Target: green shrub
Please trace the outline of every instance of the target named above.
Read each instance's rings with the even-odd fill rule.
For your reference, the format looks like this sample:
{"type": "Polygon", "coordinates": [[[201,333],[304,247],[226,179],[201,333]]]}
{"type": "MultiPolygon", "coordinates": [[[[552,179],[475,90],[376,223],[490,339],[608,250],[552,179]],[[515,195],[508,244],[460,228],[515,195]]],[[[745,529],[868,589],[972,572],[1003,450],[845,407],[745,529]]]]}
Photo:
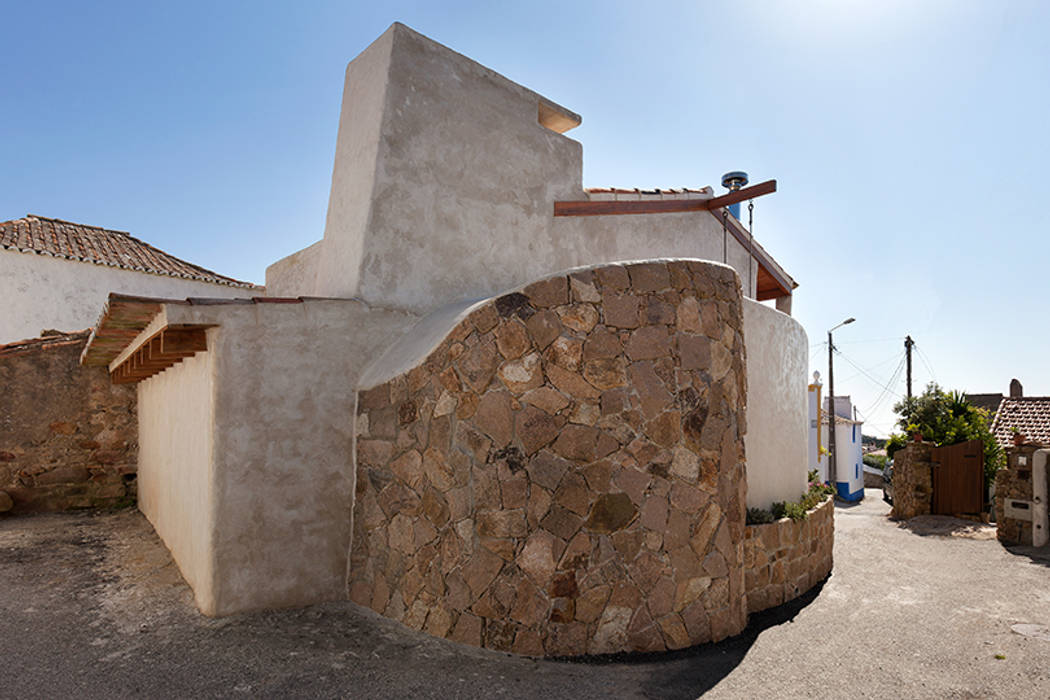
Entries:
{"type": "Polygon", "coordinates": [[[884,469],[888,460],[888,458],[884,455],[865,454],[862,458],[864,464],[871,467],[881,470],[885,470],[884,469]]]}
{"type": "Polygon", "coordinates": [[[772,513],[766,509],[758,508],[748,508],[747,513],[746,522],[748,525],[772,523],[775,519],[772,513]]]}

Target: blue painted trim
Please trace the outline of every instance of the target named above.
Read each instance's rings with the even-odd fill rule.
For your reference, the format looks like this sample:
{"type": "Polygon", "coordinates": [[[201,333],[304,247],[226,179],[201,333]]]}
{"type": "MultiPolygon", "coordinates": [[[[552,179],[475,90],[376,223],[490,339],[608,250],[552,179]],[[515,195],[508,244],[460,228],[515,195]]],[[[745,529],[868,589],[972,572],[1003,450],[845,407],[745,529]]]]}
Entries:
{"type": "Polygon", "coordinates": [[[841,500],[849,502],[855,502],[863,499],[864,493],[863,487],[858,490],[851,493],[849,490],[849,482],[836,482],[836,495],[841,500]]]}

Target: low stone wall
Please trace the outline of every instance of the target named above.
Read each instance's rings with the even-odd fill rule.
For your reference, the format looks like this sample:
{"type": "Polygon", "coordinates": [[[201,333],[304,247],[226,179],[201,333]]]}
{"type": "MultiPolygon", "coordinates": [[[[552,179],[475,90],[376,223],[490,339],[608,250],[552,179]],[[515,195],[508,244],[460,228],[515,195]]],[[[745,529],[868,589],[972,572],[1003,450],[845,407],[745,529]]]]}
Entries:
{"type": "Polygon", "coordinates": [[[1032,527],[1033,523],[1031,519],[1024,520],[1007,516],[1005,506],[1007,500],[1019,500],[1031,502],[1033,498],[1033,484],[1032,477],[1033,455],[1042,445],[1029,444],[1008,448],[1007,453],[1007,466],[996,473],[995,482],[995,500],[997,539],[1005,544],[1032,545],[1033,541],[1032,527]],[[1019,465],[1018,456],[1025,456],[1025,465],[1019,465]]]}
{"type": "Polygon", "coordinates": [[[833,565],[834,521],[834,500],[830,497],[821,504],[810,510],[806,519],[798,522],[785,517],[773,523],[746,526],[744,546],[745,586],[749,614],[761,611],[795,599],[810,589],[830,573],[833,565]]]}
{"type": "Polygon", "coordinates": [[[931,454],[935,444],[928,442],[911,442],[904,448],[895,453],[892,478],[893,502],[891,517],[898,520],[905,520],[931,512],[932,485],[931,454]]]}
{"type": "Polygon", "coordinates": [[[743,444],[746,387],[739,279],[724,266],[694,260],[605,266],[550,278],[476,306],[465,320],[456,323],[429,356],[413,368],[360,394],[357,423],[357,476],[349,582],[351,599],[416,629],[472,645],[536,656],[676,649],[737,634],[746,624],[743,553],[746,489],[743,444]]]}
{"type": "Polygon", "coordinates": [[[81,368],[78,359],[89,335],[85,333],[59,334],[0,346],[0,385],[3,389],[4,410],[0,416],[0,495],[0,511],[7,504],[11,513],[61,510],[114,505],[134,495],[137,452],[136,397],[134,385],[112,385],[106,368],[81,368]]]}

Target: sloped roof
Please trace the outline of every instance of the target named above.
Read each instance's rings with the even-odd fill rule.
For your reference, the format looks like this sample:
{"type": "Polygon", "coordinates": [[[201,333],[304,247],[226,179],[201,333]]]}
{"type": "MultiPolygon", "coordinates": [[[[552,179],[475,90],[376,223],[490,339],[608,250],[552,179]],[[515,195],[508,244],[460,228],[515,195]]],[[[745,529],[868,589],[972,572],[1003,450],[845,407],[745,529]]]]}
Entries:
{"type": "Polygon", "coordinates": [[[1013,432],[1015,428],[1026,437],[1027,441],[1050,446],[1050,397],[1031,397],[1011,398],[1007,397],[1002,399],[992,425],[992,431],[999,445],[1003,447],[1011,445],[1013,432]]]}
{"type": "Polygon", "coordinates": [[[43,254],[66,259],[160,275],[170,276],[235,287],[256,288],[254,284],[227,277],[175,257],[140,240],[127,233],[30,214],[20,219],[0,222],[0,247],[18,252],[43,254]]]}

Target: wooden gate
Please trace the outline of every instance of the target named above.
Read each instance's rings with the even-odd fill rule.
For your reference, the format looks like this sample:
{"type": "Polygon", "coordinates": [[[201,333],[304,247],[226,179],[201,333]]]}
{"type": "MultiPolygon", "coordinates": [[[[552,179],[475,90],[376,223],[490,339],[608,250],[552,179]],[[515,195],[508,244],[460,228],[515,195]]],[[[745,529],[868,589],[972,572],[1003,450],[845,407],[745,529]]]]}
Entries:
{"type": "Polygon", "coordinates": [[[983,444],[979,439],[945,447],[934,448],[931,455],[932,471],[932,492],[931,513],[946,515],[981,512],[984,504],[983,453],[983,444]]]}

